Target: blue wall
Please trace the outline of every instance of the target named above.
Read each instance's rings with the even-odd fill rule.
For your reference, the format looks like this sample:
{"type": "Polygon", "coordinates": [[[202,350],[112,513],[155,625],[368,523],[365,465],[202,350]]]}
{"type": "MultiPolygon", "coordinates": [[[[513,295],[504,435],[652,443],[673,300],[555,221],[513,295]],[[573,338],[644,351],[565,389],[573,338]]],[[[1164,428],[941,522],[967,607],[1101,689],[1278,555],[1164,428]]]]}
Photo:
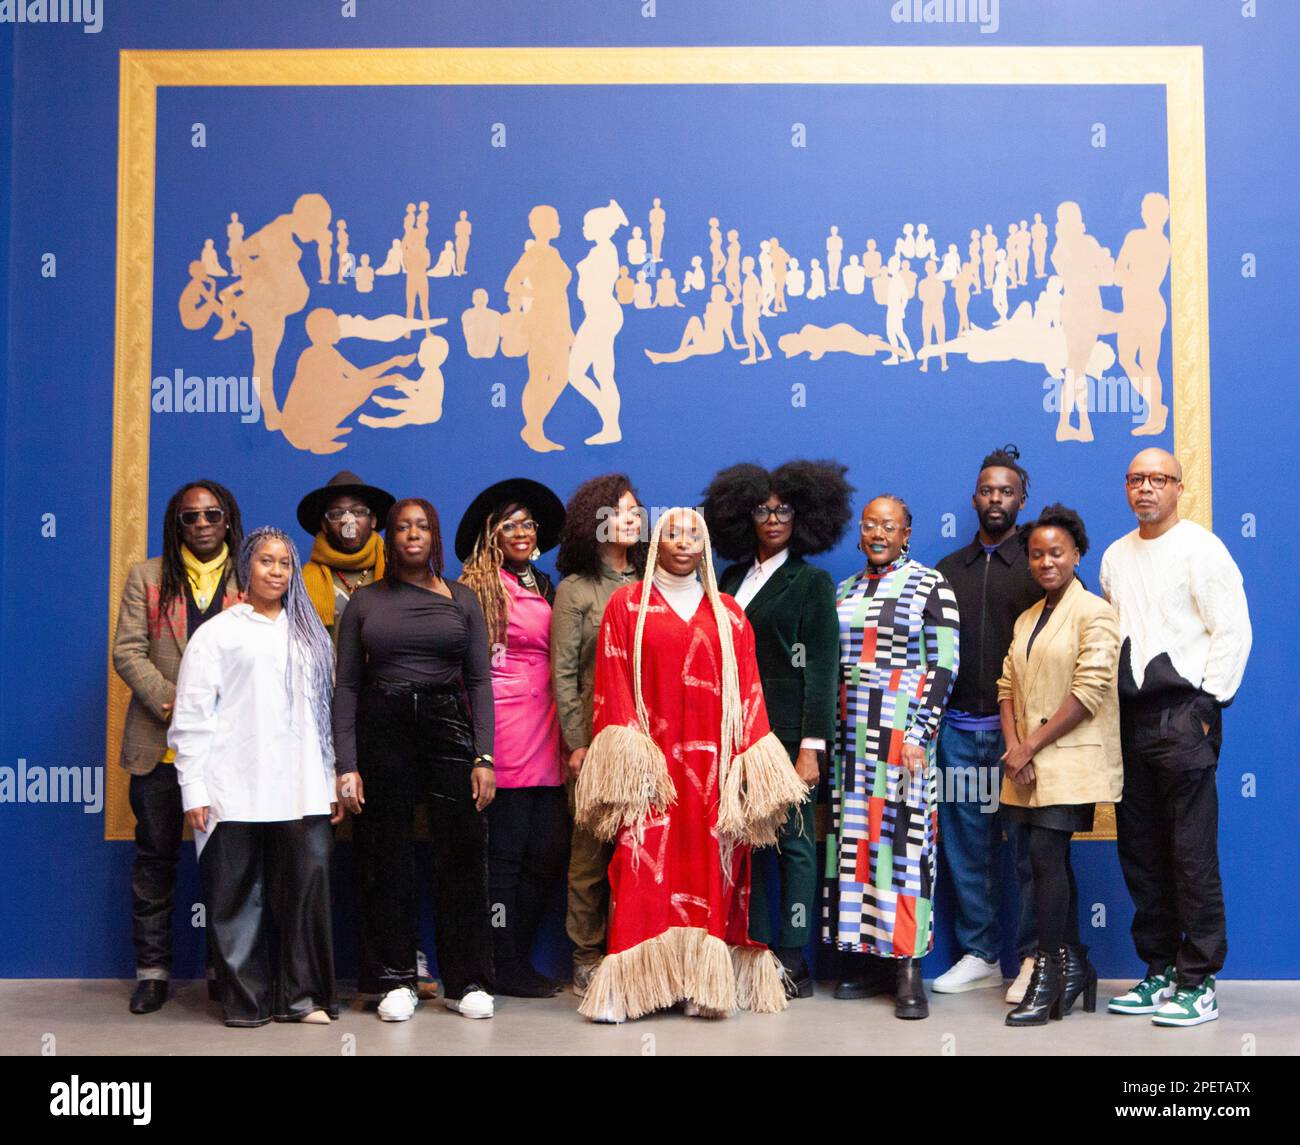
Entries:
{"type": "MultiPolygon", "coordinates": [[[[1200,44],[1205,45],[1215,524],[1245,575],[1256,625],[1256,647],[1241,696],[1228,714],[1220,779],[1223,859],[1229,911],[1229,977],[1300,977],[1300,929],[1289,886],[1300,855],[1296,825],[1300,786],[1291,758],[1295,709],[1276,631],[1294,632],[1298,619],[1284,530],[1297,437],[1291,408],[1275,398],[1294,366],[1294,282],[1283,274],[1300,259],[1294,210],[1296,107],[1283,48],[1300,30],[1298,13],[1276,0],[1260,0],[1261,15],[1243,19],[1238,2],[1002,0],[996,36],[965,26],[893,24],[887,2],[658,2],[654,19],[643,18],[639,0],[576,2],[424,5],[386,0],[358,0],[358,17],[344,20],[331,0],[204,4],[176,1],[109,3],[103,32],[91,36],[67,27],[0,28],[0,188],[12,188],[0,232],[0,361],[7,365],[0,417],[4,506],[0,606],[0,764],[80,765],[102,762],[116,214],[117,51],[123,48],[345,47],[516,44],[1200,44]],[[42,279],[39,261],[47,250],[58,254],[58,277],[42,279]],[[1241,254],[1258,255],[1258,278],[1240,276],[1241,254]],[[57,513],[57,538],[41,538],[40,518],[57,513]],[[1259,777],[1255,797],[1241,795],[1243,773],[1259,777]],[[1242,536],[1242,515],[1253,514],[1259,536],[1242,536]]],[[[352,451],[309,469],[323,476],[344,465],[401,488],[428,481],[450,525],[476,488],[509,470],[539,476],[567,495],[584,475],[626,464],[654,504],[692,500],[714,467],[746,456],[773,463],[795,453],[832,453],[849,462],[861,489],[900,484],[919,509],[915,548],[931,559],[955,545],[938,533],[943,511],[959,512],[963,537],[974,528],[967,495],[975,459],[953,458],[901,430],[909,470],[829,426],[824,450],[801,428],[790,438],[770,420],[711,419],[727,402],[700,396],[711,451],[654,466],[645,447],[602,455],[575,449],[544,466],[512,441],[493,444],[476,469],[457,452],[431,455],[420,475],[386,467],[380,450],[352,451]]],[[[129,844],[103,842],[101,820],[74,807],[0,804],[0,976],[129,976],[129,844]]],[[[1058,497],[1085,507],[1100,546],[1128,526],[1112,454],[1050,455],[1036,449],[1034,506],[1058,497]]],[[[1127,936],[1130,907],[1110,844],[1082,844],[1077,864],[1083,903],[1104,903],[1108,925],[1092,933],[1103,975],[1127,975],[1138,969],[1127,936]]],[[[309,470],[295,457],[285,480],[255,484],[221,472],[252,508],[245,519],[288,518],[309,470]]],[[[150,505],[192,470],[177,442],[156,445],[150,505]]],[[[186,905],[198,894],[192,859],[186,859],[177,900],[186,905]]],[[[951,951],[941,898],[935,973],[951,951]]],[[[160,99],[160,115],[185,116],[187,94],[160,99]]],[[[980,446],[1001,442],[994,397],[980,446]]],[[[826,561],[838,577],[855,565],[845,545],[826,561]]],[[[194,968],[198,942],[180,948],[182,974],[194,968]]],[[[159,370],[175,363],[163,354],[161,327],[154,346],[159,370]]],[[[934,160],[934,180],[965,178],[934,160]]]]}

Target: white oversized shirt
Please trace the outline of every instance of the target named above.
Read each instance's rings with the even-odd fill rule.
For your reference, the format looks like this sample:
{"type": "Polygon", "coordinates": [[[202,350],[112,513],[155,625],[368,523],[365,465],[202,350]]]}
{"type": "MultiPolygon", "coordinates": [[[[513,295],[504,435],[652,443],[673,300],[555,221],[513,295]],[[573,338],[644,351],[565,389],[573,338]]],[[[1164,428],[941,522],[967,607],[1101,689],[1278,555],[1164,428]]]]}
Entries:
{"type": "Polygon", "coordinates": [[[329,813],[335,789],[326,768],[312,707],[312,684],[300,655],[296,655],[293,698],[286,693],[286,664],[289,653],[289,621],[283,610],[274,620],[257,613],[250,604],[240,602],[204,623],[188,642],[180,668],[168,743],[174,751],[184,810],[209,806],[209,833],[216,821],[275,822],[329,813]]]}

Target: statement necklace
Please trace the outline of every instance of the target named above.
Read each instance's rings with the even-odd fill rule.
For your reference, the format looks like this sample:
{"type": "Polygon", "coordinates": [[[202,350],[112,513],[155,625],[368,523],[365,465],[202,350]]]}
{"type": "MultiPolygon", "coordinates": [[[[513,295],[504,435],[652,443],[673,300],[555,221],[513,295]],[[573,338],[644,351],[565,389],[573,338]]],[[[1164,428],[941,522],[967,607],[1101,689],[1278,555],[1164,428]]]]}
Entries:
{"type": "Polygon", "coordinates": [[[357,588],[366,583],[368,577],[372,570],[369,568],[363,569],[358,576],[356,582],[349,582],[343,571],[336,568],[334,571],[350,596],[357,588]]]}

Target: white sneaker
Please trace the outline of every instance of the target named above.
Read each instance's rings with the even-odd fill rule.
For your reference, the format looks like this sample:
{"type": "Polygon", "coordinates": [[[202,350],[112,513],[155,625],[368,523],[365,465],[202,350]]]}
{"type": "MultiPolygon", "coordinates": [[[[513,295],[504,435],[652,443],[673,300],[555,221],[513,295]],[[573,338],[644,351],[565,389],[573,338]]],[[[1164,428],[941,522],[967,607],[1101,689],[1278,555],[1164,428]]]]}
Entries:
{"type": "Polygon", "coordinates": [[[1003,980],[1000,965],[997,961],[988,962],[973,953],[967,953],[947,971],[934,980],[932,988],[936,993],[958,993],[983,988],[1002,986],[1003,980]]]}
{"type": "Polygon", "coordinates": [[[1023,1001],[1032,973],[1035,961],[1035,957],[1027,956],[1022,961],[1019,973],[1007,991],[1005,997],[1006,1004],[1018,1005],[1023,1001]]]}
{"type": "Polygon", "coordinates": [[[378,1015],[381,1020],[393,1022],[409,1020],[414,1014],[418,1000],[414,990],[404,986],[393,989],[385,994],[378,1007],[378,1015]]]}
{"type": "Polygon", "coordinates": [[[458,1013],[463,1017],[474,1019],[483,1019],[492,1018],[494,1014],[494,1000],[493,996],[478,988],[470,988],[461,999],[444,998],[444,1003],[448,1009],[458,1013]]]}

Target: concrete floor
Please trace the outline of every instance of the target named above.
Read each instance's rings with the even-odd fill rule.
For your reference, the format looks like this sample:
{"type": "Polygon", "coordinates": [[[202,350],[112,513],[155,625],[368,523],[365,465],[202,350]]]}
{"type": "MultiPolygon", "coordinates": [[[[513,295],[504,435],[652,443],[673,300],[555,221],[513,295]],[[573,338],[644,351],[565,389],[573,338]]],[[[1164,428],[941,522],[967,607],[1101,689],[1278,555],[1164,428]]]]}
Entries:
{"type": "Polygon", "coordinates": [[[783,1015],[740,1015],[721,1021],[689,1019],[674,1010],[620,1026],[594,1026],[576,1013],[577,1000],[569,993],[547,1000],[499,999],[494,1020],[466,1021],[436,1002],[425,1002],[407,1024],[381,1023],[367,1004],[352,998],[340,1020],[328,1026],[272,1025],[253,1030],[224,1028],[201,982],[176,983],[169,1003],[155,1015],[131,1016],[125,1007],[133,983],[109,980],[68,981],[0,980],[0,1055],[40,1054],[52,1035],[58,1055],[338,1055],[543,1054],[662,1055],[866,1054],[953,1055],[1068,1054],[1095,1055],[1300,1055],[1300,981],[1231,981],[1220,984],[1221,1019],[1193,1030],[1157,1029],[1146,1019],[1105,1015],[1104,999],[1130,984],[1102,982],[1097,1014],[1076,1013],[1043,1029],[1011,1030],[1002,1024],[1007,1008],[999,991],[988,989],[952,996],[931,996],[931,1018],[905,1023],[892,1017],[892,1000],[834,1001],[827,984],[811,999],[796,1001],[783,1015]]]}

